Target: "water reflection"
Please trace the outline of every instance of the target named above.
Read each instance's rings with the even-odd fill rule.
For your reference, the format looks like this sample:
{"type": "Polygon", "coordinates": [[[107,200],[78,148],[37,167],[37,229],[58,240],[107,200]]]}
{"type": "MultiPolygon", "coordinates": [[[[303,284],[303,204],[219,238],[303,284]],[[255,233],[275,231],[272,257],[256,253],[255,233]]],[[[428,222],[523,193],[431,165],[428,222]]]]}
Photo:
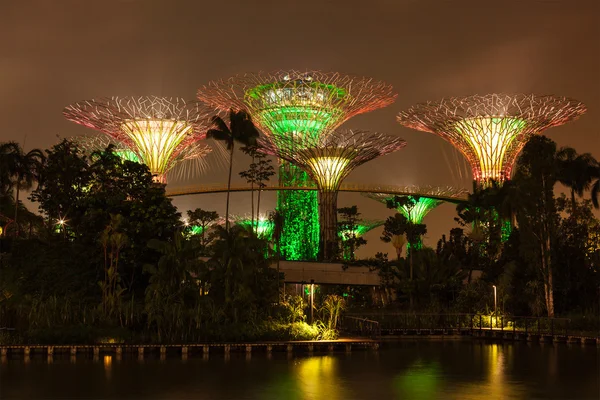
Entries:
{"type": "Polygon", "coordinates": [[[104,370],[105,372],[105,377],[107,381],[110,381],[111,377],[112,367],[112,356],[110,355],[105,355],[103,359],[104,370]]]}
{"type": "Polygon", "coordinates": [[[347,399],[346,392],[343,383],[340,381],[339,368],[340,359],[328,355],[326,356],[315,356],[303,359],[296,360],[294,370],[298,387],[303,394],[303,398],[308,399],[314,399],[321,398],[330,400],[347,399]]]}
{"type": "Polygon", "coordinates": [[[395,377],[394,384],[398,398],[403,399],[421,399],[426,400],[436,398],[438,382],[440,382],[440,367],[436,362],[427,363],[421,360],[418,360],[407,369],[395,377]]]}
{"type": "Polygon", "coordinates": [[[499,400],[510,398],[521,398],[520,396],[524,395],[522,386],[518,383],[514,382],[508,382],[507,376],[507,366],[512,364],[512,345],[505,347],[503,344],[492,343],[477,345],[476,350],[473,354],[473,363],[480,361],[483,367],[484,375],[482,381],[475,380],[469,383],[452,386],[461,399],[470,400],[481,399],[484,395],[486,399],[499,400]]]}
{"type": "Polygon", "coordinates": [[[324,399],[330,400],[393,399],[512,399],[557,398],[598,399],[600,367],[599,350],[595,347],[546,346],[519,344],[494,344],[466,341],[441,343],[427,342],[412,343],[407,342],[385,347],[378,352],[357,351],[350,354],[338,353],[289,358],[286,354],[273,352],[271,359],[259,352],[247,360],[244,354],[232,353],[228,361],[221,355],[191,355],[185,363],[178,357],[168,357],[162,362],[157,354],[149,354],[143,362],[137,362],[137,354],[124,355],[121,361],[119,356],[99,354],[95,362],[82,354],[75,360],[67,355],[56,355],[53,359],[32,355],[29,362],[21,355],[0,359],[0,397],[31,399],[95,398],[112,399],[131,398],[220,400],[230,399],[299,400],[324,399]]]}

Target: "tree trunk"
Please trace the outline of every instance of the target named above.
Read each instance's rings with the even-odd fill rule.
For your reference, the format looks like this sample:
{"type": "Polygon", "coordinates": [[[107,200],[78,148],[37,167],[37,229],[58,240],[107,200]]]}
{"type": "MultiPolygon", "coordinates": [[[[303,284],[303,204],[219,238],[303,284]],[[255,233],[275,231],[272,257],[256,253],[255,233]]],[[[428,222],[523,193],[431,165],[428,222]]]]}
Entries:
{"type": "Polygon", "coordinates": [[[261,189],[260,185],[259,185],[257,197],[256,217],[256,226],[255,233],[258,237],[259,221],[260,216],[259,212],[260,206],[261,193],[261,189]]]}
{"type": "MultiPolygon", "coordinates": [[[[547,261],[547,292],[546,296],[547,296],[546,300],[547,306],[548,317],[554,318],[554,310],[553,287],[553,276],[551,260],[551,256],[548,254],[547,261]]],[[[547,240],[547,245],[549,249],[549,240],[547,240]]]]}
{"type": "Polygon", "coordinates": [[[280,297],[281,299],[280,292],[280,247],[279,240],[276,241],[277,251],[277,286],[278,294],[277,292],[278,300],[278,304],[280,301],[280,297]]]}
{"type": "MultiPolygon", "coordinates": [[[[253,230],[254,226],[254,177],[252,177],[251,186],[251,227],[253,230]]],[[[255,159],[253,155],[252,160],[252,162],[253,164],[255,159]]],[[[256,215],[258,221],[258,209],[256,215]]],[[[257,223],[258,226],[258,222],[257,223]]]]}
{"type": "Polygon", "coordinates": [[[19,199],[20,189],[20,183],[17,179],[15,191],[16,189],[15,198],[15,211],[14,215],[15,233],[15,238],[18,237],[19,233],[18,212],[19,199]]]}
{"type": "Polygon", "coordinates": [[[228,233],[229,230],[229,213],[230,191],[231,186],[232,170],[233,161],[234,149],[234,143],[232,138],[230,153],[230,164],[229,169],[228,184],[228,188],[226,200],[226,219],[225,228],[228,233]]]}
{"type": "Polygon", "coordinates": [[[320,258],[323,260],[330,260],[334,255],[335,245],[337,242],[336,238],[337,218],[337,192],[333,191],[321,191],[319,194],[319,218],[321,234],[320,237],[320,258]]]}

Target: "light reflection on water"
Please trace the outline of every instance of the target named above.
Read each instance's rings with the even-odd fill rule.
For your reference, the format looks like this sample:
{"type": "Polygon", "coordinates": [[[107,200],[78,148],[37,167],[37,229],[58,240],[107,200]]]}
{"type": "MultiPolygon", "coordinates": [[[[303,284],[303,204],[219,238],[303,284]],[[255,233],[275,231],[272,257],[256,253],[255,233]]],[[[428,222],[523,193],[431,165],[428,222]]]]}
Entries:
{"type": "Polygon", "coordinates": [[[211,354],[209,358],[193,355],[183,361],[179,358],[167,358],[161,362],[159,355],[148,354],[142,361],[135,355],[117,357],[106,355],[92,359],[78,356],[76,361],[56,355],[49,364],[46,357],[32,357],[26,364],[21,357],[11,358],[0,365],[0,398],[48,399],[67,398],[97,398],[194,399],[279,399],[302,400],[318,399],[337,400],[370,399],[528,399],[532,398],[577,399],[598,399],[600,370],[598,357],[600,352],[596,347],[576,347],[528,344],[488,344],[480,342],[404,342],[378,351],[356,351],[351,354],[318,354],[311,356],[298,354],[291,358],[276,352],[269,358],[263,354],[233,354],[227,360],[221,355],[211,354]]]}

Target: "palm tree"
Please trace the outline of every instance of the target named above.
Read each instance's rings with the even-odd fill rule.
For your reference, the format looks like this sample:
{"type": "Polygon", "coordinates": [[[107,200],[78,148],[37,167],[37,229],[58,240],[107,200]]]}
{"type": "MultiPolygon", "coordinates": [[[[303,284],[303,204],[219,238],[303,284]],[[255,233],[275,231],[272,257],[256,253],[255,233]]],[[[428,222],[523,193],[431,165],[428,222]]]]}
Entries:
{"type": "Polygon", "coordinates": [[[600,163],[596,162],[592,169],[592,172],[591,172],[594,182],[590,189],[591,193],[591,198],[593,205],[596,209],[600,208],[600,203],[599,199],[600,193],[600,163]]]}
{"type": "Polygon", "coordinates": [[[14,155],[19,151],[19,145],[14,142],[5,142],[0,144],[0,196],[5,197],[11,197],[13,188],[12,176],[12,172],[14,169],[15,159],[14,155]]]}
{"type": "Polygon", "coordinates": [[[571,192],[571,198],[573,209],[576,205],[575,194],[581,197],[587,189],[589,189],[595,175],[597,162],[590,153],[578,154],[575,149],[568,147],[563,147],[556,153],[557,173],[557,178],[560,183],[568,187],[571,192]]]}
{"type": "Polygon", "coordinates": [[[255,146],[260,133],[258,129],[253,123],[249,114],[242,110],[237,111],[232,109],[229,112],[229,118],[230,122],[228,126],[221,117],[217,116],[212,117],[213,128],[207,131],[207,138],[211,138],[225,142],[230,154],[230,160],[228,180],[228,187],[226,205],[226,225],[225,229],[229,231],[229,206],[233,159],[235,141],[245,146],[255,146]]]}
{"type": "Polygon", "coordinates": [[[14,213],[15,233],[16,237],[19,233],[18,215],[20,190],[28,190],[32,188],[34,183],[39,181],[41,169],[44,163],[45,157],[42,151],[38,149],[31,149],[28,153],[24,153],[23,149],[15,142],[8,142],[2,146],[3,164],[6,163],[11,178],[12,186],[15,190],[15,209],[14,213]]]}

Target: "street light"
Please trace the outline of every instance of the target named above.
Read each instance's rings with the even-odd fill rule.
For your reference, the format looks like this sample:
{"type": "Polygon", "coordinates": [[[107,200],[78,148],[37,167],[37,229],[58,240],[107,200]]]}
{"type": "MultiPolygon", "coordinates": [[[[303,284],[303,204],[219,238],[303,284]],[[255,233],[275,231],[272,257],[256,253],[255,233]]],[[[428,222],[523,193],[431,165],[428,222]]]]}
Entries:
{"type": "Polygon", "coordinates": [[[496,285],[493,285],[494,295],[494,315],[497,316],[497,289],[496,285]]]}
{"type": "Polygon", "coordinates": [[[66,232],[65,228],[66,220],[63,219],[65,218],[60,218],[58,219],[58,223],[60,226],[63,234],[63,238],[66,239],[66,232]]]}

